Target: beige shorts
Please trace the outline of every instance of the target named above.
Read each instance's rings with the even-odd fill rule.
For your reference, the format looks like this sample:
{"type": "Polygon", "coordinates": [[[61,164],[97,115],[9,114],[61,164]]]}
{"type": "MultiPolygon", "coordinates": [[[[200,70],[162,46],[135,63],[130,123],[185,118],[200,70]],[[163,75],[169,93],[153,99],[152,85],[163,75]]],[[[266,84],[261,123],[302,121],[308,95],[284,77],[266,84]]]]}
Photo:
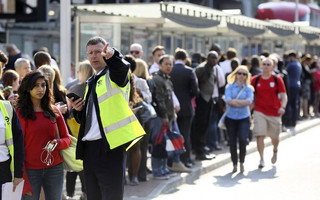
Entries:
{"type": "Polygon", "coordinates": [[[271,116],[266,115],[258,111],[254,111],[253,116],[253,132],[254,136],[268,136],[274,139],[279,139],[279,137],[281,130],[281,117],[271,116]]]}

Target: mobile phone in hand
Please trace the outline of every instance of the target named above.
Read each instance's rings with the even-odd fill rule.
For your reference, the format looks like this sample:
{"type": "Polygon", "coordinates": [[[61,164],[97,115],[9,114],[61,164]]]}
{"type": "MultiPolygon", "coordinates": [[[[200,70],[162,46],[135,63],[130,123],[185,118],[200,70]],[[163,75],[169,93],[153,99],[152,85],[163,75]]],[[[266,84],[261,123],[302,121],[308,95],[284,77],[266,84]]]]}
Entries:
{"type": "Polygon", "coordinates": [[[68,93],[67,96],[69,99],[73,97],[73,101],[75,101],[80,98],[79,96],[74,93],[68,93]]]}
{"type": "Polygon", "coordinates": [[[144,107],[141,105],[133,108],[132,107],[132,111],[135,111],[140,109],[144,107]]]}

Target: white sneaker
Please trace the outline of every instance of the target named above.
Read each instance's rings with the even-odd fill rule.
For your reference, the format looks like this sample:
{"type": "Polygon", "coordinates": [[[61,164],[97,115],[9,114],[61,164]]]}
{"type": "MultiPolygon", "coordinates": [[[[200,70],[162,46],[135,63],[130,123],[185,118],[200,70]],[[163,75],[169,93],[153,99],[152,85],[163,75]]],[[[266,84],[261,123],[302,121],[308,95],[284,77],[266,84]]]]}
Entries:
{"type": "Polygon", "coordinates": [[[296,134],[296,132],[295,127],[291,127],[290,130],[291,133],[294,137],[296,134]]]}
{"type": "Polygon", "coordinates": [[[283,124],[282,128],[282,132],[287,132],[287,129],[283,124]]]}
{"type": "Polygon", "coordinates": [[[265,166],[264,160],[262,159],[261,159],[259,164],[258,167],[259,168],[261,169],[262,168],[265,166]]]}

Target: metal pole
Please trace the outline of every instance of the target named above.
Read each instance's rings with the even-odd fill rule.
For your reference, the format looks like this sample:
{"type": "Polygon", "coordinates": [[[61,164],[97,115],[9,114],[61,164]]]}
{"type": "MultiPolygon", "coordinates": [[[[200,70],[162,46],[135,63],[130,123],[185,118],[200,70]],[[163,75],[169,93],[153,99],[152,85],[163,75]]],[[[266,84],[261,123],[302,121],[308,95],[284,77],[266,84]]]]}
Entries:
{"type": "Polygon", "coordinates": [[[295,20],[296,22],[299,21],[299,11],[298,13],[299,9],[298,8],[299,0],[294,1],[296,2],[295,13],[295,20]]]}
{"type": "Polygon", "coordinates": [[[71,57],[71,5],[70,0],[62,0],[64,1],[60,1],[60,69],[64,86],[67,82],[69,76],[70,78],[71,57]]]}
{"type": "MultiPolygon", "coordinates": [[[[80,59],[80,48],[81,50],[80,43],[80,16],[76,15],[75,18],[75,69],[77,69],[79,65],[80,59]]],[[[77,74],[77,73],[75,74],[78,79],[77,74]]]]}

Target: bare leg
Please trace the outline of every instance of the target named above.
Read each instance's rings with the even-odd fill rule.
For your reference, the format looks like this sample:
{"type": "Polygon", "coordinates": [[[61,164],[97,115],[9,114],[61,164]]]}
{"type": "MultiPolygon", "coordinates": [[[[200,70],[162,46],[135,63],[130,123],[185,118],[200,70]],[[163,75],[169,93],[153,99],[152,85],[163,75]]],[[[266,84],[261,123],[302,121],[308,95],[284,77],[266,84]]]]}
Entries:
{"type": "Polygon", "coordinates": [[[132,155],[132,180],[135,179],[137,180],[138,173],[140,166],[141,155],[140,146],[140,142],[137,142],[132,148],[131,157],[132,155]]]}
{"type": "Polygon", "coordinates": [[[260,157],[261,160],[263,160],[264,156],[264,145],[265,147],[264,142],[264,140],[265,136],[258,136],[256,137],[257,141],[257,147],[260,157]]]}
{"type": "Polygon", "coordinates": [[[271,138],[271,139],[273,146],[273,155],[271,159],[271,163],[274,164],[275,164],[277,160],[277,156],[279,141],[279,139],[275,139],[271,138]]]}
{"type": "Polygon", "coordinates": [[[279,139],[275,139],[271,138],[271,139],[273,146],[273,151],[276,152],[278,151],[279,139]]]}

